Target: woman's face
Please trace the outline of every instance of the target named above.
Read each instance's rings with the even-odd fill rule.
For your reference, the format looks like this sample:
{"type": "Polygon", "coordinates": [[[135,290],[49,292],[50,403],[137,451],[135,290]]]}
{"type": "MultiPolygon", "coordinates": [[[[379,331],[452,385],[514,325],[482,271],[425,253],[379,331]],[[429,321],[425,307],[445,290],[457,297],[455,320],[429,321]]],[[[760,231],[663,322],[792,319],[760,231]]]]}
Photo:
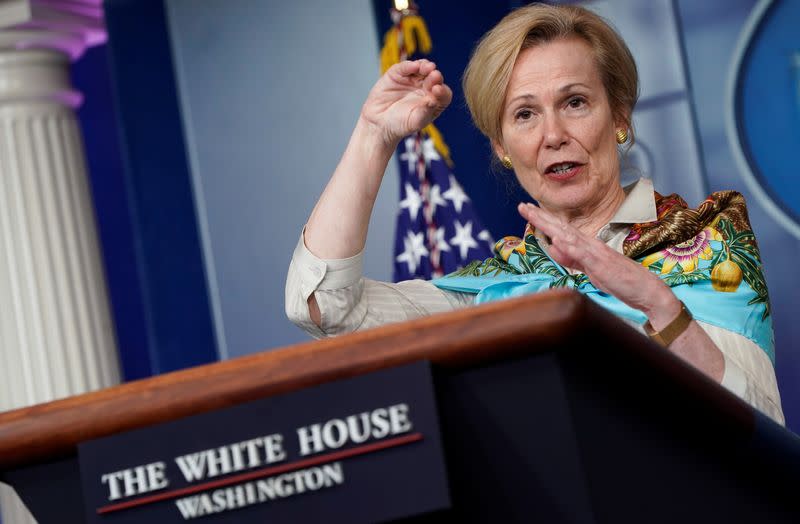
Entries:
{"type": "Polygon", "coordinates": [[[524,189],[545,208],[553,212],[579,216],[592,213],[611,195],[616,195],[619,187],[619,168],[615,132],[627,126],[614,120],[605,89],[590,46],[582,38],[558,39],[520,52],[514,67],[506,94],[501,123],[502,140],[493,144],[499,158],[508,155],[512,161],[517,178],[524,189]]]}

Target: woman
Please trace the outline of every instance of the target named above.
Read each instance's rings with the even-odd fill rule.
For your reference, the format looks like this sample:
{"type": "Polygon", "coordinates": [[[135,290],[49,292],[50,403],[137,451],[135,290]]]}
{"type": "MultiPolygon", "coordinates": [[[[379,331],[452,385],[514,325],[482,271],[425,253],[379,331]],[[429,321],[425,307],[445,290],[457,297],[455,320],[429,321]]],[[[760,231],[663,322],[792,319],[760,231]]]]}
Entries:
{"type": "Polygon", "coordinates": [[[643,329],[666,347],[782,424],[783,419],[772,361],[771,319],[756,246],[740,194],[717,192],[693,211],[678,196],[661,197],[645,178],[625,189],[620,184],[619,145],[632,146],[631,116],[638,94],[638,77],[632,55],[620,37],[601,18],[580,7],[533,5],[512,12],[484,37],[473,54],[464,77],[464,94],[476,125],[487,136],[502,166],[513,170],[521,185],[537,203],[519,204],[518,211],[529,224],[523,239],[508,237],[497,243],[495,257],[433,282],[413,281],[391,284],[366,280],[361,275],[361,259],[369,218],[387,163],[402,138],[432,122],[449,104],[453,95],[434,64],[426,60],[398,63],[380,78],[368,96],[342,159],[309,218],[293,258],[287,279],[286,304],[290,319],[316,337],[331,335],[452,309],[479,302],[538,291],[558,285],[570,285],[643,329]]]}

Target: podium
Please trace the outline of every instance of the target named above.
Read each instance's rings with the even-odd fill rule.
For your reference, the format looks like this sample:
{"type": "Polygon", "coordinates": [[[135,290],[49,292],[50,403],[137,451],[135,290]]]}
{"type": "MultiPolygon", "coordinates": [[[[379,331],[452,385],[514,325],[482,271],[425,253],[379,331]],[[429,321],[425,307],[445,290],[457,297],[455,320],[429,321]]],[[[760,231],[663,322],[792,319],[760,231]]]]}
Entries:
{"type": "Polygon", "coordinates": [[[800,439],[756,411],[687,364],[574,291],[559,290],[437,315],[332,339],[309,342],[133,382],[108,389],[0,414],[0,480],[14,487],[39,522],[83,522],[85,513],[77,454],[79,443],[187,417],[419,361],[431,362],[451,507],[403,518],[402,522],[545,522],[549,523],[800,522],[800,439]]]}

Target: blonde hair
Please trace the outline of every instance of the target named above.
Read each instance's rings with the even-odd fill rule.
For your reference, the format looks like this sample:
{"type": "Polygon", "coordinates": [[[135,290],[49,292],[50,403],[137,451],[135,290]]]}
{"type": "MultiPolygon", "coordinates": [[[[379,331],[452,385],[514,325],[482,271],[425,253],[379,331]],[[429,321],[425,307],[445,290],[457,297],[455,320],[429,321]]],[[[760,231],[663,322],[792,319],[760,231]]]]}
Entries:
{"type": "Polygon", "coordinates": [[[462,85],[468,107],[478,129],[492,141],[499,141],[501,137],[501,121],[507,88],[515,62],[520,52],[529,48],[561,38],[579,37],[591,46],[607,95],[614,119],[627,123],[631,145],[634,138],[631,115],[638,97],[638,73],[632,54],[620,36],[606,21],[596,14],[584,8],[576,6],[552,6],[538,3],[513,10],[483,37],[475,49],[464,74],[462,85]]]}

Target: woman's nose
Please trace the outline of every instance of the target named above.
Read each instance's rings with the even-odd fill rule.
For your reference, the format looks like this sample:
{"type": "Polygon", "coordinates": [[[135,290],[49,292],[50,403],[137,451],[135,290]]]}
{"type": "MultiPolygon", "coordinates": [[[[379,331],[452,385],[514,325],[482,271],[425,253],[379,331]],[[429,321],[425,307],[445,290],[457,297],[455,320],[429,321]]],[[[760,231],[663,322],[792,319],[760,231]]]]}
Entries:
{"type": "Polygon", "coordinates": [[[557,149],[566,144],[568,140],[568,136],[566,129],[562,120],[558,114],[551,114],[545,116],[543,124],[543,135],[544,145],[549,148],[557,149]]]}

